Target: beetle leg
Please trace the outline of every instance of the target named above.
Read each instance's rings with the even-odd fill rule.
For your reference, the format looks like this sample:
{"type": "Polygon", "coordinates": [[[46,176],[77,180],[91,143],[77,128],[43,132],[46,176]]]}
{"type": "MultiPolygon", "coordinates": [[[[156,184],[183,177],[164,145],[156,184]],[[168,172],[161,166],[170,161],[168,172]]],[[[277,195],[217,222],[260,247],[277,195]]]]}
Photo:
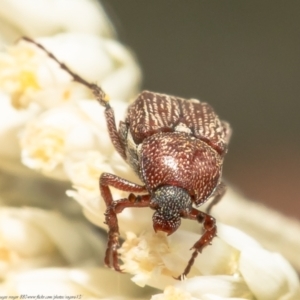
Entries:
{"type": "Polygon", "coordinates": [[[118,261],[118,255],[117,250],[119,246],[119,228],[118,224],[117,213],[120,213],[124,208],[131,207],[145,207],[149,206],[150,200],[150,195],[137,196],[130,194],[128,198],[113,201],[112,197],[111,192],[109,187],[111,186],[123,191],[132,192],[144,192],[146,191],[145,187],[131,182],[112,174],[108,173],[103,173],[100,177],[100,188],[101,194],[104,199],[107,208],[105,214],[105,222],[108,226],[108,240],[107,247],[105,255],[105,264],[109,267],[113,266],[116,271],[121,271],[118,261]]]}
{"type": "Polygon", "coordinates": [[[128,198],[125,198],[118,200],[113,201],[112,205],[106,210],[105,215],[106,219],[105,223],[109,226],[108,240],[107,247],[105,255],[105,265],[109,267],[111,266],[111,257],[112,259],[112,265],[116,271],[121,271],[118,261],[118,253],[117,251],[119,247],[119,234],[117,214],[121,212],[124,209],[130,207],[148,207],[150,202],[150,195],[145,195],[135,196],[134,194],[130,194],[128,198]]]}
{"type": "Polygon", "coordinates": [[[189,273],[191,268],[193,265],[195,260],[198,255],[198,253],[201,253],[204,247],[211,244],[211,242],[216,235],[217,233],[217,229],[215,221],[215,219],[211,216],[203,212],[197,210],[193,208],[190,212],[183,215],[182,217],[185,218],[198,221],[199,223],[203,223],[204,232],[200,239],[195,243],[191,249],[192,250],[194,250],[190,259],[184,271],[177,279],[180,279],[184,277],[189,273]]]}
{"type": "Polygon", "coordinates": [[[219,203],[221,199],[222,199],[226,192],[226,186],[222,181],[217,187],[216,191],[214,193],[213,198],[208,206],[206,210],[206,213],[209,214],[213,206],[214,206],[219,203]]]}
{"type": "Polygon", "coordinates": [[[105,116],[109,134],[112,143],[117,151],[122,157],[126,161],[126,156],[125,147],[121,140],[116,126],[114,112],[109,103],[109,97],[105,93],[98,85],[91,83],[87,81],[77,74],[72,71],[67,65],[61,62],[50,52],[42,45],[38,43],[32,39],[27,37],[21,38],[26,41],[35,45],[42,50],[52,59],[57,62],[61,69],[62,69],[70,75],[74,81],[84,85],[92,91],[95,97],[100,104],[105,107],[105,116]]]}

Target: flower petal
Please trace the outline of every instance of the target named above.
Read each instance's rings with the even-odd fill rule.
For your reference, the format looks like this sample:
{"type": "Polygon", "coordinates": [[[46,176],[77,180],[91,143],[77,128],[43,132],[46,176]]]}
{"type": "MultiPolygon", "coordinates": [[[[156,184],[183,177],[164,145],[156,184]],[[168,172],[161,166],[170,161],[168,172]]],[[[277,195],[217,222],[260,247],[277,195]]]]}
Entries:
{"type": "Polygon", "coordinates": [[[271,253],[267,250],[251,248],[253,249],[243,250],[240,257],[240,270],[249,287],[258,300],[284,299],[286,300],[291,299],[300,299],[300,287],[299,280],[296,273],[282,256],[276,253],[271,253]]]}
{"type": "MultiPolygon", "coordinates": [[[[191,246],[199,239],[199,235],[179,229],[177,232],[168,237],[163,233],[145,232],[138,237],[132,232],[127,232],[127,237],[120,250],[121,258],[124,263],[121,268],[127,272],[134,274],[133,281],[142,286],[146,284],[158,288],[164,288],[170,281],[171,277],[178,277],[184,270],[187,265],[192,253],[190,250],[191,246]]],[[[213,275],[224,274],[228,274],[233,275],[238,273],[238,265],[237,260],[239,256],[239,252],[227,244],[219,238],[215,238],[212,246],[207,247],[196,259],[189,275],[191,277],[201,274],[213,275]]]]}
{"type": "Polygon", "coordinates": [[[45,35],[52,35],[61,32],[79,32],[88,33],[105,36],[111,36],[114,32],[110,22],[98,1],[74,0],[54,0],[50,1],[44,0],[37,1],[33,0],[25,0],[21,1],[15,0],[2,0],[0,8],[0,19],[7,21],[1,27],[6,29],[5,36],[7,40],[14,41],[20,37],[26,35],[33,37],[45,35]]]}
{"type": "Polygon", "coordinates": [[[214,295],[222,297],[239,297],[245,299],[253,299],[253,295],[252,295],[243,279],[240,277],[222,275],[216,276],[197,276],[177,283],[174,286],[189,292],[193,296],[202,299],[202,297],[208,294],[214,295]]]}
{"type": "Polygon", "coordinates": [[[178,288],[176,288],[172,286],[167,286],[169,287],[166,287],[163,294],[158,294],[151,297],[151,300],[197,300],[197,299],[191,296],[190,293],[184,291],[178,288]]]}

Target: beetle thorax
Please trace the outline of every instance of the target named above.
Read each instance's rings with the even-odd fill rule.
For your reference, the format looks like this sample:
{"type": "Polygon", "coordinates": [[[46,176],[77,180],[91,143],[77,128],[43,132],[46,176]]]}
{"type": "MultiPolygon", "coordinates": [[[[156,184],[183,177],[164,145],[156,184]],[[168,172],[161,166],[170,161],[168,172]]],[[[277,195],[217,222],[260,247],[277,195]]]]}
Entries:
{"type": "Polygon", "coordinates": [[[181,215],[190,210],[192,205],[191,197],[185,189],[174,186],[161,186],[156,190],[152,193],[151,202],[150,206],[157,211],[153,214],[153,226],[155,231],[163,231],[168,233],[168,236],[175,231],[180,226],[181,220],[181,215]]]}
{"type": "Polygon", "coordinates": [[[196,205],[203,203],[213,192],[218,184],[221,173],[222,165],[222,159],[218,153],[211,147],[204,142],[188,134],[184,133],[167,132],[153,135],[143,141],[139,159],[140,165],[141,178],[150,192],[155,190],[160,186],[166,185],[175,186],[185,189],[190,195],[194,197],[196,205]]]}

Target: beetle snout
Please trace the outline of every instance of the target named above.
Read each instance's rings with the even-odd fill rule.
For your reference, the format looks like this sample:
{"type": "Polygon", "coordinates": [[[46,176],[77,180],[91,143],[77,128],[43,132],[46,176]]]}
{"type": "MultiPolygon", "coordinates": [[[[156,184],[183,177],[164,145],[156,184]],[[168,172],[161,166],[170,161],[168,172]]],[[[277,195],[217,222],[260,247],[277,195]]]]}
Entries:
{"type": "Polygon", "coordinates": [[[155,232],[160,231],[166,232],[169,236],[170,235],[177,230],[181,223],[181,220],[179,216],[179,218],[175,217],[171,219],[167,219],[162,215],[157,212],[155,212],[153,216],[153,227],[155,232]]]}

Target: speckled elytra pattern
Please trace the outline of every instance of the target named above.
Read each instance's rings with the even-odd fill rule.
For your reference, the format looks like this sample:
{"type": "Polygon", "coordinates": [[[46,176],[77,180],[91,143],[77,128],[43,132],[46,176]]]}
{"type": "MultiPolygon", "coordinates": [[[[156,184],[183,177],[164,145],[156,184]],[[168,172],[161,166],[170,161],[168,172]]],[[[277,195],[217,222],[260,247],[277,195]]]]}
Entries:
{"type": "Polygon", "coordinates": [[[186,131],[191,133],[195,137],[204,141],[216,150],[221,156],[226,150],[226,140],[227,128],[222,123],[210,105],[195,99],[188,100],[164,94],[155,93],[147,91],[143,91],[129,108],[126,122],[129,124],[130,131],[134,139],[137,144],[141,143],[144,139],[158,132],[168,132],[175,131],[176,127],[186,128],[186,131]]]}

